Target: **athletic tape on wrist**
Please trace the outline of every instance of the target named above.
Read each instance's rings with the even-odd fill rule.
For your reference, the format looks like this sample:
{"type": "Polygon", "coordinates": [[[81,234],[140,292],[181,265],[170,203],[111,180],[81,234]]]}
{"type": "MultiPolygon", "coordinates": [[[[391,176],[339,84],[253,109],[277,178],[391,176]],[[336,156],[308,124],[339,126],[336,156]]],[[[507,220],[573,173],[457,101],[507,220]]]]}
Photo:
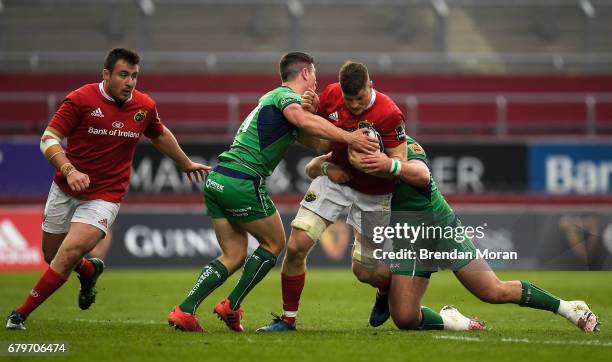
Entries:
{"type": "Polygon", "coordinates": [[[63,164],[60,168],[60,171],[66,178],[71,172],[76,171],[76,170],[72,164],[68,162],[68,163],[63,164]]]}
{"type": "Polygon", "coordinates": [[[326,161],[321,164],[321,175],[324,176],[328,174],[328,168],[330,163],[327,161],[326,161]]]}
{"type": "Polygon", "coordinates": [[[392,158],[392,162],[390,170],[390,174],[394,176],[396,176],[400,174],[401,170],[401,163],[399,160],[393,159],[392,158]]]}

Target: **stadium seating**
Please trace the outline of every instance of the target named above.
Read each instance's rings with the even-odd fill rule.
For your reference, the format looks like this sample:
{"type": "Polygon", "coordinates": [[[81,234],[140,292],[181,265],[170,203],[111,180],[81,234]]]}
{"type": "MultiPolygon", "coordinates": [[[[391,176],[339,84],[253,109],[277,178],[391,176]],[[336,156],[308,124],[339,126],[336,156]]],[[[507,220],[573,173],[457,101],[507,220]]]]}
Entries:
{"type": "MultiPolygon", "coordinates": [[[[612,130],[612,76],[517,76],[451,75],[379,75],[373,74],[375,87],[391,95],[405,113],[412,134],[431,135],[450,134],[456,132],[479,135],[496,134],[520,135],[531,134],[568,134],[583,135],[592,131],[601,134],[609,134],[612,130]],[[592,117],[597,121],[594,129],[589,131],[589,112],[594,112],[592,117]],[[596,103],[589,109],[589,100],[596,103]]],[[[278,82],[277,76],[272,74],[219,75],[185,74],[144,74],[138,87],[157,99],[160,112],[165,121],[180,133],[231,136],[240,122],[253,107],[261,93],[276,86],[278,82]]],[[[65,94],[84,83],[100,81],[95,76],[79,74],[0,74],[0,132],[26,134],[40,132],[65,94]]],[[[319,76],[320,87],[334,81],[334,75],[319,76]]]]}

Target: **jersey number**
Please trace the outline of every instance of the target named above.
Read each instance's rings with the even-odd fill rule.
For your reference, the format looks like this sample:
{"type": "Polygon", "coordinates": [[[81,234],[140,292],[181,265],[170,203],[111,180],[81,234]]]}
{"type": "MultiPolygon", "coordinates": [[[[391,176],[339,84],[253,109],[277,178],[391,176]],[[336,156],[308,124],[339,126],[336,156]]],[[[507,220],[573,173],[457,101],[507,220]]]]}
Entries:
{"type": "Polygon", "coordinates": [[[258,113],[261,108],[262,108],[262,104],[258,104],[258,106],[250,112],[248,116],[247,116],[239,130],[239,132],[246,132],[252,121],[258,113]]]}

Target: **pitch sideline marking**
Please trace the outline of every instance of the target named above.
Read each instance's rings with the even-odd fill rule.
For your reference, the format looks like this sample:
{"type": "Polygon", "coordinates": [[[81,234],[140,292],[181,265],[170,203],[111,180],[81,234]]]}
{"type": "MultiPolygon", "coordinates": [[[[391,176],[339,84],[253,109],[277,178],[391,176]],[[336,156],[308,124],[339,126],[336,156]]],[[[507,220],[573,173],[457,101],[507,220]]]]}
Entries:
{"type": "Polygon", "coordinates": [[[444,336],[434,336],[434,339],[452,340],[456,340],[474,342],[491,342],[514,343],[541,344],[547,344],[562,345],[569,344],[576,345],[593,346],[612,347],[612,343],[608,342],[602,342],[598,340],[586,341],[582,341],[570,340],[566,341],[558,340],[532,340],[524,338],[520,339],[514,338],[488,339],[483,339],[475,337],[455,336],[444,336]]]}
{"type": "MultiPolygon", "coordinates": [[[[74,321],[81,322],[91,323],[110,324],[127,324],[148,325],[162,325],[167,324],[162,322],[154,320],[99,320],[93,319],[75,318],[74,321]]],[[[50,318],[49,321],[65,321],[65,319],[56,319],[50,318]]]]}

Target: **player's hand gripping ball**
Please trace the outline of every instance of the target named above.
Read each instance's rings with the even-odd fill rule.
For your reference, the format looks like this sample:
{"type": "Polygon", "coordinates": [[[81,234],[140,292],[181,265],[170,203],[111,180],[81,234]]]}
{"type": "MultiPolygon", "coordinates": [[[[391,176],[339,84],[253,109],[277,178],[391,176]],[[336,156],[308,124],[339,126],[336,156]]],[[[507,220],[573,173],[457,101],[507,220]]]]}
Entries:
{"type": "MultiPolygon", "coordinates": [[[[349,145],[348,150],[349,161],[354,168],[360,171],[364,172],[364,169],[361,164],[361,158],[367,154],[356,150],[349,145]]],[[[376,152],[384,152],[384,145],[382,141],[382,138],[378,131],[372,127],[368,127],[368,136],[378,141],[379,145],[379,150],[376,152]]]]}

